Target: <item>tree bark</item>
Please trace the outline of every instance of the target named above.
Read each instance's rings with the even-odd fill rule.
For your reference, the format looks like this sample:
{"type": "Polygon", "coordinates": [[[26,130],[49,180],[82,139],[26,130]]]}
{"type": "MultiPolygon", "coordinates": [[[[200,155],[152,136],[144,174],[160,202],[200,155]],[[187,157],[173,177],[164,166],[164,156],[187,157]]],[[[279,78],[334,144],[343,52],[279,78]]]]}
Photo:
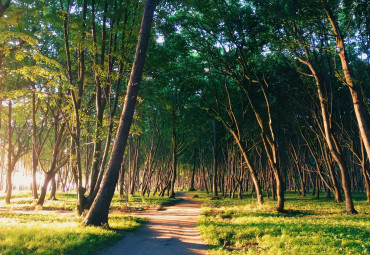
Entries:
{"type": "Polygon", "coordinates": [[[366,192],[367,198],[367,202],[370,202],[370,177],[369,179],[370,173],[369,171],[366,167],[366,162],[367,164],[366,157],[364,152],[364,148],[362,140],[361,141],[361,159],[362,157],[361,161],[361,165],[362,173],[364,177],[364,184],[366,192]]]}
{"type": "MultiPolygon", "coordinates": [[[[34,199],[38,199],[37,185],[36,176],[38,164],[37,154],[36,139],[36,131],[37,127],[36,122],[36,94],[33,90],[32,97],[32,195],[34,199]]],[[[35,86],[33,84],[33,88],[35,91],[35,86]]]]}
{"type": "Polygon", "coordinates": [[[359,85],[354,81],[349,64],[349,62],[344,42],[343,36],[339,28],[338,23],[329,6],[325,3],[324,7],[328,18],[332,26],[334,34],[336,37],[337,46],[339,51],[338,54],[340,58],[346,84],[349,88],[353,103],[353,105],[361,139],[362,139],[367,155],[369,161],[370,159],[370,131],[368,125],[368,116],[364,107],[361,97],[359,85]]]}
{"type": "Polygon", "coordinates": [[[57,185],[56,187],[55,173],[51,179],[51,190],[49,200],[57,200],[56,197],[56,193],[57,185]]]}
{"type": "Polygon", "coordinates": [[[330,120],[328,112],[325,103],[327,100],[323,93],[322,83],[323,84],[322,79],[320,75],[312,64],[308,58],[308,50],[306,49],[306,53],[307,61],[301,61],[309,67],[312,74],[315,79],[316,83],[316,87],[320,104],[322,118],[324,130],[324,135],[326,143],[332,156],[338,165],[341,173],[342,180],[342,184],[344,192],[346,205],[346,212],[352,214],[357,212],[354,208],[352,197],[351,189],[350,178],[344,157],[342,153],[339,149],[339,147],[331,130],[330,120]]]}
{"type": "Polygon", "coordinates": [[[193,162],[193,168],[191,174],[190,186],[189,190],[191,191],[195,191],[194,185],[194,181],[196,168],[196,164],[197,156],[196,149],[194,149],[193,154],[194,155],[193,162]]]}
{"type": "Polygon", "coordinates": [[[214,155],[214,160],[212,178],[212,199],[219,199],[218,194],[217,176],[218,166],[218,138],[217,133],[216,122],[214,119],[212,122],[214,141],[214,151],[213,149],[214,155]]]}
{"type": "Polygon", "coordinates": [[[8,107],[8,164],[6,180],[7,180],[7,184],[6,186],[7,188],[6,203],[10,203],[11,196],[13,187],[12,186],[12,173],[13,169],[12,162],[12,136],[12,103],[10,99],[9,98],[8,107]]]}
{"type": "Polygon", "coordinates": [[[38,199],[37,204],[38,205],[42,206],[44,204],[47,191],[47,188],[52,177],[51,173],[45,173],[45,177],[43,185],[41,188],[41,190],[40,195],[38,199]]]}
{"type": "Polygon", "coordinates": [[[110,206],[118,180],[119,171],[121,166],[133,116],[143,70],[149,40],[151,25],[155,8],[155,0],[147,0],[145,6],[136,52],[129,83],[127,87],[127,91],[118,129],[112,151],[110,160],[104,178],[102,185],[82,225],[88,226],[90,225],[99,226],[108,225],[108,215],[110,206]]]}
{"type": "Polygon", "coordinates": [[[175,198],[176,194],[175,193],[175,185],[177,170],[177,142],[176,125],[176,121],[175,108],[174,110],[175,105],[174,103],[172,113],[173,111],[172,128],[172,170],[170,183],[169,198],[175,198]]]}

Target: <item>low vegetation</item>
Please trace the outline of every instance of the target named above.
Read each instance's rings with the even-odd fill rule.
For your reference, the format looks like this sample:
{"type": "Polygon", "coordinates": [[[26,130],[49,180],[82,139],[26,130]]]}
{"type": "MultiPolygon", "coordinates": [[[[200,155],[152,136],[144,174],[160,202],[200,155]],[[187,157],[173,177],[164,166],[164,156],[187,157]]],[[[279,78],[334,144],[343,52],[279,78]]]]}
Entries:
{"type": "MultiPolygon", "coordinates": [[[[15,194],[10,204],[6,204],[2,198],[4,195],[0,196],[0,208],[7,210],[48,210],[55,211],[59,210],[66,211],[74,211],[76,207],[76,201],[77,197],[76,193],[57,193],[57,200],[45,200],[44,206],[40,207],[36,205],[36,200],[32,198],[31,193],[29,192],[21,192],[15,194]]],[[[120,211],[124,212],[139,211],[150,208],[160,208],[164,206],[169,206],[181,200],[177,198],[173,199],[166,197],[153,196],[147,197],[143,197],[139,195],[128,195],[127,197],[121,198],[116,193],[112,200],[111,207],[111,211],[120,211]]]]}
{"type": "Polygon", "coordinates": [[[28,191],[23,193],[16,193],[13,197],[11,204],[5,204],[5,201],[0,201],[0,254],[74,254],[78,255],[83,254],[90,254],[94,251],[112,244],[123,236],[125,231],[132,231],[139,227],[144,221],[144,219],[122,215],[123,211],[130,211],[143,210],[149,208],[158,208],[173,204],[179,200],[159,197],[152,197],[130,196],[124,199],[120,199],[118,195],[114,196],[111,209],[112,213],[109,217],[109,228],[91,227],[82,227],[81,224],[83,217],[78,217],[74,212],[76,204],[76,193],[58,193],[57,200],[46,200],[44,207],[37,207],[36,202],[28,191]]]}
{"type": "Polygon", "coordinates": [[[330,199],[321,198],[317,199],[309,195],[302,197],[294,193],[286,193],[286,213],[278,213],[274,211],[275,202],[268,199],[262,207],[257,206],[256,199],[248,195],[244,195],[242,200],[233,199],[207,200],[203,203],[202,213],[198,221],[198,227],[206,243],[210,245],[210,254],[369,254],[370,248],[370,204],[366,202],[365,196],[354,194],[358,215],[347,215],[344,211],[346,206],[342,203],[335,203],[330,199]]]}
{"type": "Polygon", "coordinates": [[[131,231],[137,228],[143,223],[142,219],[115,214],[110,216],[110,229],[94,227],[82,227],[80,224],[83,219],[67,213],[51,214],[0,212],[0,254],[82,254],[89,254],[98,249],[113,243],[122,237],[122,231],[131,231]]]}

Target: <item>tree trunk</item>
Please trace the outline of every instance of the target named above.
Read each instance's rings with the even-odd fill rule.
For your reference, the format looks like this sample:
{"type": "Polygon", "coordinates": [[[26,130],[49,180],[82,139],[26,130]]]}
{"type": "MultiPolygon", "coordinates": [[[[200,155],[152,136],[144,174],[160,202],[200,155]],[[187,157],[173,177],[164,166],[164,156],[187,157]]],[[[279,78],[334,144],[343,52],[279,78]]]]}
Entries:
{"type": "Polygon", "coordinates": [[[325,139],[328,146],[331,154],[338,165],[341,173],[343,190],[344,190],[346,205],[346,212],[349,213],[358,213],[354,208],[352,197],[350,179],[347,167],[345,162],[344,157],[340,150],[338,149],[339,147],[331,130],[329,116],[326,107],[325,103],[327,100],[322,91],[322,83],[321,78],[313,66],[310,62],[306,62],[311,71],[316,81],[317,89],[320,105],[322,118],[323,122],[324,132],[325,139]]]}
{"type": "MultiPolygon", "coordinates": [[[[333,14],[329,6],[325,4],[324,7],[328,18],[332,26],[334,34],[336,37],[337,46],[339,51],[338,54],[340,58],[346,84],[349,88],[353,103],[356,118],[359,129],[360,136],[363,142],[367,155],[368,160],[370,160],[370,131],[368,125],[368,116],[364,107],[362,100],[361,100],[359,84],[354,81],[350,68],[346,50],[343,37],[336,19],[333,14]]],[[[351,209],[350,207],[346,209],[351,209]]]]}
{"type": "Polygon", "coordinates": [[[55,173],[51,179],[51,191],[50,195],[49,200],[57,200],[56,197],[56,192],[57,186],[56,188],[55,173]]]}
{"type": "MultiPolygon", "coordinates": [[[[38,161],[36,153],[37,153],[36,140],[36,131],[37,127],[36,122],[36,94],[33,90],[32,97],[32,195],[34,199],[38,198],[37,186],[36,173],[37,173],[38,161]]],[[[35,91],[35,86],[33,84],[33,88],[35,91]]]]}
{"type": "Polygon", "coordinates": [[[137,97],[145,60],[146,53],[149,41],[151,25],[155,7],[155,0],[147,0],[146,3],[139,36],[134,63],[130,77],[130,81],[127,87],[127,91],[118,129],[112,151],[110,160],[104,178],[102,185],[85,219],[84,220],[83,225],[88,226],[88,225],[101,226],[108,224],[108,215],[110,206],[118,179],[119,172],[123,158],[124,152],[126,146],[131,124],[133,117],[137,97]]]}
{"type": "Polygon", "coordinates": [[[366,167],[366,157],[364,152],[364,148],[362,140],[361,141],[361,165],[362,173],[364,177],[364,184],[366,192],[367,198],[367,202],[370,202],[370,177],[369,179],[370,174],[368,171],[368,169],[366,167]]]}
{"type": "Polygon", "coordinates": [[[214,151],[213,149],[214,155],[214,160],[212,178],[212,199],[219,199],[218,194],[217,180],[218,162],[218,138],[217,134],[216,121],[214,120],[213,119],[212,123],[214,139],[214,151]]]}
{"type": "Polygon", "coordinates": [[[121,167],[119,177],[119,197],[122,199],[124,196],[124,173],[125,175],[124,160],[121,165],[121,167]]]}
{"type": "Polygon", "coordinates": [[[196,168],[197,153],[195,148],[193,152],[194,157],[193,162],[193,167],[191,175],[190,187],[189,190],[191,191],[195,191],[194,185],[194,181],[196,168]]]}
{"type": "Polygon", "coordinates": [[[44,204],[47,191],[47,188],[50,181],[52,177],[53,176],[49,173],[45,173],[45,177],[43,185],[41,188],[41,190],[39,198],[38,197],[37,205],[43,206],[43,204],[44,204]]]}
{"type": "Polygon", "coordinates": [[[320,184],[320,180],[318,174],[319,173],[316,173],[315,184],[315,197],[318,198],[319,198],[321,189],[320,184]]]}
{"type": "Polygon", "coordinates": [[[326,106],[327,98],[324,94],[323,86],[324,82],[322,75],[318,73],[316,66],[313,65],[311,61],[308,48],[305,46],[303,47],[306,56],[306,60],[299,58],[297,59],[306,65],[310,70],[315,80],[316,84],[316,88],[320,105],[320,108],[322,120],[322,124],[324,129],[323,134],[326,143],[329,149],[330,153],[340,169],[342,181],[342,186],[345,194],[346,210],[347,213],[358,213],[354,208],[352,197],[351,188],[350,178],[343,154],[338,143],[337,144],[336,138],[333,133],[331,127],[331,120],[326,106]]]}
{"type": "Polygon", "coordinates": [[[175,198],[175,186],[177,171],[177,142],[176,123],[176,115],[175,108],[177,104],[177,91],[175,90],[173,103],[172,108],[172,169],[170,185],[169,194],[169,198],[175,198]]]}
{"type": "MultiPolygon", "coordinates": [[[[91,173],[90,184],[89,197],[93,196],[95,186],[97,182],[98,178],[99,170],[99,166],[102,158],[101,155],[102,144],[101,137],[101,133],[103,125],[104,110],[106,102],[105,97],[102,97],[101,77],[98,71],[99,64],[100,68],[104,70],[105,51],[106,37],[106,15],[108,6],[107,1],[105,1],[104,8],[103,22],[102,33],[102,40],[101,55],[100,64],[96,53],[94,57],[95,67],[94,73],[96,86],[95,84],[95,88],[96,115],[95,128],[94,146],[93,155],[93,161],[91,167],[91,173]]],[[[95,8],[94,6],[95,2],[93,0],[92,4],[92,8],[93,24],[92,23],[93,43],[96,48],[96,37],[95,14],[95,8]]]]}
{"type": "Polygon", "coordinates": [[[248,157],[246,149],[242,144],[239,138],[235,132],[231,129],[229,129],[229,132],[233,135],[234,139],[240,150],[242,154],[242,156],[246,163],[249,170],[252,181],[254,185],[257,197],[257,203],[260,205],[262,205],[264,201],[263,202],[263,197],[261,187],[259,182],[257,178],[257,175],[255,169],[250,162],[249,158],[248,157]]]}
{"type": "Polygon", "coordinates": [[[10,203],[13,186],[12,185],[12,173],[13,169],[12,158],[12,149],[13,151],[12,144],[12,103],[10,99],[9,98],[8,107],[8,160],[7,177],[6,175],[7,185],[6,184],[7,189],[6,202],[8,204],[10,203]]]}

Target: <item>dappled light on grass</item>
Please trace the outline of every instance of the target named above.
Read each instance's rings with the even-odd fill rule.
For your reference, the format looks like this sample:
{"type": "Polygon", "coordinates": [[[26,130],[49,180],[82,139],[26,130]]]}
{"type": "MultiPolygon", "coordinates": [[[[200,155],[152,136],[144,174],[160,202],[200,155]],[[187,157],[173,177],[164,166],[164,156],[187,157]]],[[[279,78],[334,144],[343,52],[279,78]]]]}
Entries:
{"type": "Polygon", "coordinates": [[[178,202],[181,199],[169,199],[165,197],[153,197],[129,196],[126,204],[126,199],[122,199],[117,195],[114,196],[111,208],[112,213],[109,217],[109,229],[97,227],[81,227],[82,218],[76,216],[75,210],[77,197],[75,193],[57,193],[57,200],[45,200],[44,206],[36,206],[37,200],[33,199],[30,192],[20,192],[15,194],[9,205],[4,202],[5,196],[0,195],[0,254],[88,254],[102,247],[112,244],[122,237],[122,231],[133,231],[145,222],[142,218],[129,216],[124,216],[121,212],[125,208],[139,209],[158,208],[178,202]]]}
{"type": "Polygon", "coordinates": [[[111,244],[122,237],[120,231],[131,231],[137,228],[143,223],[142,219],[120,215],[114,215],[110,216],[110,225],[112,229],[107,229],[96,227],[81,227],[82,218],[76,217],[72,215],[46,214],[28,214],[5,212],[0,212],[0,254],[89,254],[99,248],[111,244]]]}
{"type": "Polygon", "coordinates": [[[268,199],[261,209],[253,205],[253,199],[247,198],[240,200],[226,199],[215,201],[205,201],[202,214],[198,221],[198,227],[204,240],[212,246],[211,253],[216,254],[333,254],[368,254],[370,249],[370,205],[364,201],[361,197],[355,196],[358,215],[348,215],[344,213],[344,203],[336,204],[327,199],[316,199],[308,195],[303,199],[298,194],[287,193],[286,213],[278,213],[274,211],[275,202],[268,199]]]}
{"type": "MultiPolygon", "coordinates": [[[[39,210],[48,211],[67,211],[72,212],[75,210],[77,197],[76,193],[57,193],[57,200],[50,200],[46,199],[44,205],[41,207],[36,205],[37,200],[33,199],[30,192],[20,192],[15,194],[13,199],[12,199],[10,204],[5,204],[5,195],[0,195],[0,210],[25,210],[29,211],[34,210],[41,211],[39,210]]],[[[127,197],[127,203],[125,198],[120,198],[116,193],[112,201],[110,209],[125,212],[139,211],[144,210],[150,208],[160,208],[164,206],[172,205],[180,200],[179,198],[172,199],[165,197],[152,196],[148,197],[143,197],[139,195],[131,195],[127,197]]],[[[46,198],[48,198],[50,194],[46,194],[46,198]]]]}
{"type": "MultiPolygon", "coordinates": [[[[23,193],[16,193],[10,204],[6,204],[3,198],[0,202],[0,254],[89,254],[93,251],[111,244],[115,242],[122,237],[122,231],[133,231],[143,224],[144,220],[137,217],[126,216],[114,213],[109,216],[109,229],[97,227],[81,227],[82,218],[75,215],[76,199],[76,193],[57,193],[57,200],[46,200],[43,207],[36,206],[36,200],[32,199],[30,191],[23,193]]],[[[115,195],[113,210],[121,208],[124,203],[115,195]]],[[[146,204],[148,207],[166,201],[163,199],[151,198],[152,202],[146,204]]],[[[139,207],[143,205],[142,199],[137,198],[136,201],[131,201],[132,206],[139,207]]]]}
{"type": "Polygon", "coordinates": [[[165,206],[170,206],[181,200],[179,198],[171,199],[173,198],[155,196],[145,197],[144,197],[137,195],[133,195],[135,196],[130,195],[127,197],[127,201],[126,202],[126,198],[120,198],[116,194],[113,198],[111,205],[111,210],[119,210],[125,212],[130,212],[141,211],[150,208],[157,208],[157,209],[161,208],[165,206]]]}
{"type": "MultiPolygon", "coordinates": [[[[41,210],[54,211],[52,210],[59,211],[73,211],[75,207],[76,203],[76,194],[72,193],[57,193],[57,200],[50,200],[46,199],[44,205],[41,207],[36,205],[37,201],[36,199],[33,199],[30,192],[20,192],[16,193],[12,199],[10,204],[6,204],[4,199],[0,195],[0,209],[5,210],[37,210],[37,211],[41,210]]],[[[47,198],[50,196],[47,194],[47,198]]]]}

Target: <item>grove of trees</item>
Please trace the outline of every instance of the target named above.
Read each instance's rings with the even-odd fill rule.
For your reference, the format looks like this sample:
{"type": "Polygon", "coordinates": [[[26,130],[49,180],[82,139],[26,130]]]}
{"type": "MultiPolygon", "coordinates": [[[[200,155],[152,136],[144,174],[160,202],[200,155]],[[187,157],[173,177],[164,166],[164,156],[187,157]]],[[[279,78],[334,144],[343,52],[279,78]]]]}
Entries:
{"type": "Polygon", "coordinates": [[[242,193],[248,191],[255,195],[258,205],[269,199],[276,200],[276,211],[284,211],[286,191],[295,191],[304,196],[311,191],[318,199],[322,190],[337,203],[345,202],[346,213],[357,214],[353,200],[353,192],[365,192],[370,203],[370,2],[366,0],[270,0],[212,0],[158,1],[78,0],[41,1],[37,0],[8,1],[0,0],[0,189],[6,193],[6,202],[11,203],[13,187],[21,177],[28,181],[25,189],[31,189],[38,205],[43,205],[50,189],[50,199],[57,199],[57,190],[77,192],[76,208],[79,215],[87,213],[84,225],[104,225],[108,223],[108,210],[115,190],[123,197],[140,191],[143,196],[156,195],[174,197],[177,189],[204,190],[212,194],[212,199],[242,197],[242,193]]]}

